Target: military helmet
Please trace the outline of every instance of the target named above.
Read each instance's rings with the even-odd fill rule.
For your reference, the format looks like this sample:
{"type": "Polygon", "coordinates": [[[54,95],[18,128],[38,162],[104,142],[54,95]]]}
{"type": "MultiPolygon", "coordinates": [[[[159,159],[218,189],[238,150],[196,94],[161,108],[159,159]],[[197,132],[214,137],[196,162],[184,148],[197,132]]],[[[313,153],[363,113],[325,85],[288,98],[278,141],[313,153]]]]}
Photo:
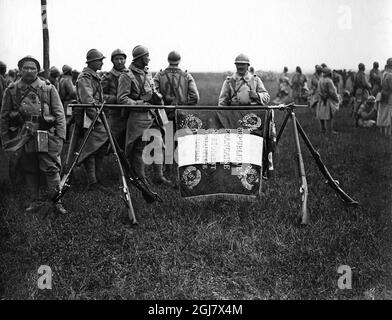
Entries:
{"type": "Polygon", "coordinates": [[[324,67],[322,73],[323,71],[324,75],[330,75],[331,77],[332,73],[332,70],[330,68],[326,67],[324,67]]]}
{"type": "Polygon", "coordinates": [[[93,62],[91,61],[101,60],[105,58],[106,58],[101,52],[96,49],[91,49],[87,52],[86,59],[86,63],[93,62]]]}
{"type": "Polygon", "coordinates": [[[0,61],[0,67],[6,67],[6,64],[4,62],[0,61]]]}
{"type": "Polygon", "coordinates": [[[49,69],[49,73],[52,77],[56,77],[60,76],[60,72],[59,69],[54,66],[53,66],[49,69]]]}
{"type": "Polygon", "coordinates": [[[315,68],[316,71],[322,71],[323,67],[320,65],[316,65],[315,68]]]}
{"type": "Polygon", "coordinates": [[[39,62],[36,59],[29,55],[28,55],[24,57],[20,60],[19,60],[18,64],[18,68],[21,69],[22,69],[23,65],[24,62],[27,61],[31,61],[35,63],[38,71],[39,70],[41,69],[39,62]]]}
{"type": "Polygon", "coordinates": [[[358,68],[360,70],[364,70],[365,69],[365,65],[363,63],[359,63],[358,68]]]}
{"type": "Polygon", "coordinates": [[[144,46],[140,45],[137,45],[132,51],[133,61],[134,61],[139,58],[145,55],[149,54],[148,48],[144,46]]]}
{"type": "Polygon", "coordinates": [[[386,62],[386,66],[388,67],[392,67],[392,58],[388,58],[386,62]]]}
{"type": "Polygon", "coordinates": [[[375,96],[371,95],[370,95],[367,100],[367,102],[371,103],[375,103],[376,99],[375,96]]]}
{"type": "Polygon", "coordinates": [[[249,65],[250,65],[250,61],[248,57],[244,54],[243,55],[242,53],[238,55],[235,59],[235,64],[240,63],[245,63],[249,65]]]}
{"type": "Polygon", "coordinates": [[[65,64],[64,66],[63,64],[62,71],[64,74],[69,73],[73,72],[72,71],[72,68],[68,65],[65,64]]]}
{"type": "Polygon", "coordinates": [[[113,58],[117,55],[122,55],[126,60],[127,56],[121,49],[117,49],[113,51],[111,55],[111,61],[113,61],[113,58]]]}
{"type": "Polygon", "coordinates": [[[181,55],[176,51],[171,51],[168,55],[168,62],[173,64],[177,64],[179,63],[181,59],[181,55]]]}

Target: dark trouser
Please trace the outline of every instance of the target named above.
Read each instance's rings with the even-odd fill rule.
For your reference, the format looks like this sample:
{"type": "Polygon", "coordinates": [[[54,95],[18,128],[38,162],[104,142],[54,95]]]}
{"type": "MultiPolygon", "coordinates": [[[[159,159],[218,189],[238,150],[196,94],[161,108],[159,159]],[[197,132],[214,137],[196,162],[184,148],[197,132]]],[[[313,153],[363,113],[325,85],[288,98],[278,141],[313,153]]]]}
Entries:
{"type": "Polygon", "coordinates": [[[92,184],[96,183],[101,180],[102,174],[102,169],[103,161],[105,154],[107,148],[105,143],[104,145],[100,147],[97,151],[87,157],[83,162],[83,164],[85,168],[87,176],[88,184],[92,184]]]}
{"type": "Polygon", "coordinates": [[[138,112],[130,111],[127,121],[126,146],[126,151],[125,149],[126,156],[129,160],[131,167],[136,175],[142,179],[146,179],[145,168],[145,164],[143,160],[143,151],[147,143],[147,142],[142,140],[142,138],[144,131],[150,128],[153,121],[151,116],[149,112],[138,112]]]}
{"type": "Polygon", "coordinates": [[[25,174],[26,182],[32,199],[38,198],[39,194],[39,184],[40,172],[44,175],[46,179],[47,187],[49,192],[49,196],[55,192],[60,182],[61,161],[60,156],[63,142],[59,137],[49,136],[49,150],[47,153],[39,152],[21,152],[20,164],[25,174]]]}

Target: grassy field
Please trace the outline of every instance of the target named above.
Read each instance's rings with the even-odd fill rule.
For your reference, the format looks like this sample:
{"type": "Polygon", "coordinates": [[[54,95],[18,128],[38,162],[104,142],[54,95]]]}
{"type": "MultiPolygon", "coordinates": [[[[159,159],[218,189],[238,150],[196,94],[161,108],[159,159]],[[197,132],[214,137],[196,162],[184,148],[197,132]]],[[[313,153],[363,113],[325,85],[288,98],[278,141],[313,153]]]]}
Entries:
{"type": "MultiPolygon", "coordinates": [[[[0,184],[0,299],[391,299],[392,242],[391,199],[392,190],[391,141],[380,136],[376,129],[353,128],[346,110],[340,111],[337,126],[340,135],[320,136],[317,124],[309,110],[297,111],[297,117],[331,173],[345,191],[361,203],[357,209],[345,207],[326,184],[305,145],[301,143],[309,187],[309,205],[311,224],[306,227],[298,227],[300,203],[296,170],[294,142],[290,125],[286,130],[275,154],[275,179],[264,183],[262,196],[255,203],[230,201],[221,199],[192,202],[181,199],[176,191],[163,187],[155,187],[165,202],[147,206],[139,195],[132,187],[133,198],[140,225],[131,229],[124,221],[123,205],[120,198],[97,192],[83,192],[85,185],[82,181],[74,184],[64,198],[64,204],[69,211],[69,215],[45,218],[25,213],[27,191],[20,187],[14,191],[6,177],[4,156],[0,158],[2,177],[0,184]],[[38,269],[40,265],[49,265],[53,272],[53,290],[37,289],[38,269]],[[338,289],[339,265],[349,265],[352,271],[352,290],[338,289]]],[[[215,85],[211,75],[194,74],[202,97],[201,104],[215,104],[224,77],[221,73],[214,75],[215,85]]],[[[119,184],[113,159],[107,157],[106,164],[105,182],[115,190],[119,184]]],[[[278,128],[284,116],[281,112],[277,114],[278,128]]]]}

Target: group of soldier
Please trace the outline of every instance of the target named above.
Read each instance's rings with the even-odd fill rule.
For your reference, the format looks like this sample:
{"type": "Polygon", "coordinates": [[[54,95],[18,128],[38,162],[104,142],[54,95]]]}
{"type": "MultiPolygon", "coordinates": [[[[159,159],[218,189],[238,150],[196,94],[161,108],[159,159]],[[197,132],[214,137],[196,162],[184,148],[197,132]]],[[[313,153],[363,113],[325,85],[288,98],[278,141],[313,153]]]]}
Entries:
{"type": "MultiPolygon", "coordinates": [[[[127,53],[117,48],[111,55],[112,69],[101,77],[100,73],[105,57],[98,49],[88,50],[86,57],[86,66],[74,81],[71,67],[63,65],[61,78],[57,68],[51,68],[49,79],[41,78],[39,73],[41,69],[40,63],[34,57],[26,56],[18,62],[20,78],[6,85],[3,95],[0,116],[0,135],[3,149],[10,157],[10,162],[24,178],[31,198],[25,211],[32,212],[44,202],[50,203],[58,190],[62,167],[61,154],[64,143],[69,142],[68,155],[74,153],[84,136],[97,112],[97,108],[103,104],[128,105],[127,107],[111,108],[104,113],[108,115],[108,123],[114,138],[119,141],[136,176],[147,184],[145,164],[143,160],[143,151],[147,143],[142,137],[146,129],[157,128],[164,134],[162,117],[169,121],[175,121],[174,110],[163,115],[149,108],[141,110],[129,106],[160,105],[196,105],[200,98],[195,81],[191,74],[178,67],[182,57],[176,50],[168,54],[168,67],[156,73],[154,78],[148,68],[150,58],[148,48],[139,44],[132,51],[132,61],[128,69],[126,65],[127,53]],[[88,104],[92,107],[70,109],[69,105],[77,103],[88,104]],[[40,177],[45,177],[46,187],[42,193],[40,177]]],[[[248,71],[250,64],[249,58],[242,53],[235,58],[236,72],[224,80],[217,105],[267,105],[270,97],[261,80],[258,76],[248,71]]],[[[109,192],[108,188],[102,184],[102,168],[104,156],[108,153],[108,136],[102,118],[97,118],[84,147],[78,155],[77,165],[84,167],[87,179],[87,189],[109,192]]],[[[163,164],[154,164],[154,175],[153,182],[175,187],[176,183],[163,176],[163,164]]],[[[63,214],[67,212],[60,200],[52,204],[55,211],[63,214]]]]}
{"type": "Polygon", "coordinates": [[[303,75],[300,67],[296,67],[296,71],[291,80],[288,75],[288,70],[285,66],[282,74],[279,78],[279,91],[275,103],[283,103],[291,100],[299,104],[303,103],[307,104],[314,110],[315,118],[319,121],[321,133],[329,132],[338,133],[334,128],[334,119],[340,106],[349,106],[355,126],[360,127],[370,127],[376,125],[380,128],[380,132],[386,136],[391,136],[392,108],[392,80],[391,76],[392,58],[388,58],[383,71],[379,70],[379,63],[375,61],[368,77],[365,73],[365,66],[362,62],[358,66],[358,71],[355,73],[344,70],[332,70],[324,63],[315,66],[315,71],[310,80],[310,86],[307,85],[308,81],[305,75],[303,75]],[[346,85],[349,78],[351,81],[351,90],[347,90],[346,85]]]}

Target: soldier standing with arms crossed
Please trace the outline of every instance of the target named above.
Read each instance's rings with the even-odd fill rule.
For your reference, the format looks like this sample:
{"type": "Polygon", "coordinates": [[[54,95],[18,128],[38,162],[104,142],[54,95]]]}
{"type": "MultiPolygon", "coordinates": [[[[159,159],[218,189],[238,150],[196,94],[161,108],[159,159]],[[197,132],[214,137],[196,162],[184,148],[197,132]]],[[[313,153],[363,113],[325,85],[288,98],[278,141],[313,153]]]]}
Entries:
{"type": "MultiPolygon", "coordinates": [[[[21,79],[10,85],[5,91],[0,116],[0,131],[4,150],[19,157],[19,170],[23,171],[26,182],[32,201],[25,211],[30,212],[36,209],[42,204],[42,200],[50,202],[56,192],[60,182],[60,175],[61,165],[60,156],[66,133],[66,128],[64,110],[57,91],[53,85],[38,78],[38,72],[41,66],[36,59],[30,56],[26,56],[17,63],[21,74],[21,79]],[[47,191],[43,197],[39,197],[39,184],[40,172],[46,177],[47,191]]],[[[58,201],[54,206],[55,211],[62,214],[67,212],[58,201]]]]}

